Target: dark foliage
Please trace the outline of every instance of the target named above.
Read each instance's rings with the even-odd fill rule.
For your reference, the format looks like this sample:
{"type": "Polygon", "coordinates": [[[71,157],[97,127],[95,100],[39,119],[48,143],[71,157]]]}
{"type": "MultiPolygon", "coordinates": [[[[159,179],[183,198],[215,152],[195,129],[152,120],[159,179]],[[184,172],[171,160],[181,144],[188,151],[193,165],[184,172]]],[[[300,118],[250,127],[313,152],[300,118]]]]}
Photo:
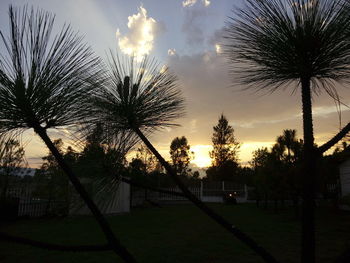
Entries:
{"type": "Polygon", "coordinates": [[[345,0],[318,0],[314,1],[302,0],[275,0],[269,1],[247,0],[245,8],[235,11],[235,17],[230,18],[227,24],[225,52],[230,61],[235,65],[232,69],[235,78],[253,88],[275,90],[282,86],[286,86],[292,81],[298,81],[302,78],[312,78],[312,87],[315,92],[325,89],[332,97],[337,98],[336,91],[334,87],[335,82],[342,81],[349,81],[350,71],[350,44],[348,40],[350,36],[349,2],[345,0]]]}
{"type": "Polygon", "coordinates": [[[184,114],[184,101],[178,88],[176,77],[170,73],[169,68],[159,68],[159,64],[156,61],[145,58],[139,63],[132,58],[122,58],[118,56],[114,57],[111,51],[109,64],[110,70],[107,74],[106,81],[101,89],[95,93],[94,99],[96,114],[96,122],[101,122],[110,126],[112,130],[131,130],[134,128],[150,131],[158,128],[177,125],[171,122],[184,114]]]}

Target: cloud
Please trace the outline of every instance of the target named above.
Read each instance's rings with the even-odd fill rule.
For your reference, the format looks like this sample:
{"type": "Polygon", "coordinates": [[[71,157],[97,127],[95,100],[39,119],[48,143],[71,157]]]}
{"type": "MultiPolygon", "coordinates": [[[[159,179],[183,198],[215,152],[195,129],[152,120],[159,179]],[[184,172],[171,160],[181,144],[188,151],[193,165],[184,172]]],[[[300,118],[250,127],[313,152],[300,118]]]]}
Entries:
{"type": "MultiPolygon", "coordinates": [[[[183,7],[190,7],[196,4],[197,2],[197,0],[186,0],[182,2],[183,7]]],[[[208,0],[202,0],[201,3],[206,7],[208,7],[209,6],[211,2],[208,0]]]]}
{"type": "Polygon", "coordinates": [[[219,44],[215,44],[215,49],[217,54],[221,53],[222,52],[221,47],[221,45],[219,44]]]}
{"type": "Polygon", "coordinates": [[[150,53],[153,48],[155,37],[161,33],[165,30],[164,24],[156,21],[154,18],[147,16],[147,10],[141,6],[138,13],[128,17],[128,24],[129,32],[123,35],[118,28],[116,34],[118,41],[119,49],[124,53],[128,55],[133,55],[139,59],[146,55],[150,53]]]}
{"type": "Polygon", "coordinates": [[[182,2],[183,7],[189,7],[194,5],[197,1],[198,0],[186,0],[182,2]]]}
{"type": "Polygon", "coordinates": [[[193,9],[187,9],[185,10],[185,14],[184,21],[182,27],[182,31],[185,35],[187,44],[194,46],[197,48],[204,43],[205,38],[203,29],[205,26],[205,19],[207,15],[207,11],[203,8],[195,8],[193,9]]]}
{"type": "Polygon", "coordinates": [[[208,7],[209,6],[211,2],[208,0],[204,0],[202,1],[205,7],[208,7]]]}
{"type": "Polygon", "coordinates": [[[169,56],[173,56],[176,55],[176,50],[174,49],[168,49],[168,54],[169,56]]]}
{"type": "MultiPolygon", "coordinates": [[[[190,55],[168,56],[168,64],[170,68],[178,77],[187,106],[187,116],[179,121],[181,127],[174,129],[169,136],[157,136],[157,140],[164,142],[171,141],[172,137],[185,135],[189,141],[190,145],[211,144],[212,128],[217,122],[219,115],[223,112],[235,130],[235,137],[243,144],[240,154],[241,161],[248,161],[251,157],[251,152],[257,148],[264,145],[268,146],[275,141],[277,136],[283,133],[283,129],[297,129],[298,137],[302,137],[301,97],[299,88],[293,93],[294,86],[288,89],[270,93],[258,93],[254,90],[243,91],[243,86],[232,86],[232,81],[226,59],[222,54],[218,54],[213,50],[190,55]]],[[[331,138],[339,129],[339,120],[334,102],[324,93],[319,96],[314,96],[313,106],[316,143],[320,144],[331,138]]],[[[339,92],[345,103],[350,103],[350,90],[338,87],[339,92]]],[[[350,111],[344,107],[342,113],[343,127],[350,119],[350,111]]]]}

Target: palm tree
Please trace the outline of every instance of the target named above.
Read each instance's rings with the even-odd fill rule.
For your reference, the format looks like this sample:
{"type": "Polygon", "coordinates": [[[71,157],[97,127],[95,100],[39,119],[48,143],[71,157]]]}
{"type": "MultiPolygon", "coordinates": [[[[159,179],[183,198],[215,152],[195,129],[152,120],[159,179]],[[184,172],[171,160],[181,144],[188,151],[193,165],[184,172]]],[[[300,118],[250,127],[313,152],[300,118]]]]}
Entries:
{"type": "Polygon", "coordinates": [[[272,91],[294,84],[295,89],[300,86],[302,105],[304,148],[303,149],[304,162],[302,220],[302,262],[315,263],[314,195],[315,174],[316,158],[342,138],[350,129],[349,124],[345,127],[330,141],[317,149],[314,145],[312,110],[312,94],[317,94],[324,91],[334,98],[338,99],[335,84],[341,81],[349,81],[350,75],[350,23],[349,0],[275,0],[265,1],[259,0],[247,0],[245,6],[237,11],[234,17],[227,22],[225,53],[233,65],[232,76],[240,83],[245,84],[249,88],[272,91]]]}
{"type": "Polygon", "coordinates": [[[137,135],[156,157],[182,191],[186,197],[211,218],[263,257],[266,262],[277,262],[271,255],[253,240],[208,207],[190,192],[170,165],[159,153],[147,138],[146,135],[165,127],[177,126],[172,121],[184,114],[184,101],[178,88],[177,83],[177,78],[165,67],[159,69],[157,61],[144,58],[139,64],[132,58],[129,59],[116,56],[111,52],[109,61],[110,71],[105,78],[108,80],[94,96],[95,112],[91,115],[96,117],[95,122],[104,124],[114,128],[117,132],[124,130],[133,132],[137,135]]]}
{"type": "Polygon", "coordinates": [[[289,164],[292,160],[291,159],[292,155],[291,154],[293,150],[298,142],[296,138],[296,130],[292,129],[286,129],[284,130],[283,131],[283,135],[277,137],[277,143],[287,150],[287,161],[289,164]]]}
{"type": "Polygon", "coordinates": [[[48,129],[60,127],[72,127],[84,122],[89,112],[90,107],[87,98],[99,81],[100,69],[100,60],[94,56],[92,50],[82,42],[82,38],[75,34],[69,25],[65,25],[54,38],[50,38],[54,22],[54,15],[47,12],[26,8],[20,9],[9,7],[10,33],[7,38],[2,30],[0,36],[4,49],[0,57],[0,134],[15,132],[20,133],[27,129],[33,129],[39,135],[51,152],[95,217],[104,233],[108,241],[110,248],[127,262],[135,262],[132,256],[119,242],[113,233],[109,225],[72,170],[67,164],[47,134],[48,129]]]}

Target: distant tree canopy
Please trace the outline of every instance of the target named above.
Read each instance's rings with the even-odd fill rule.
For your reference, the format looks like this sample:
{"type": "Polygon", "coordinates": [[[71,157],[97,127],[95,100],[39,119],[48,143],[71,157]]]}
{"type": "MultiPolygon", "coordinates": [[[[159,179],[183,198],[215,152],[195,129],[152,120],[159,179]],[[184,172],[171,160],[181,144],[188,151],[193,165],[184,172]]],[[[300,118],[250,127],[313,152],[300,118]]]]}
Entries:
{"type": "Polygon", "coordinates": [[[170,154],[172,162],[175,172],[179,175],[187,176],[189,171],[191,171],[188,167],[190,162],[193,157],[193,152],[190,152],[190,146],[186,137],[182,136],[183,137],[177,137],[172,140],[170,147],[170,154]]]}
{"type": "Polygon", "coordinates": [[[4,137],[0,137],[0,201],[6,198],[8,188],[11,178],[16,171],[25,165],[25,157],[24,159],[25,152],[23,148],[18,141],[11,138],[4,137]]]}
{"type": "Polygon", "coordinates": [[[278,136],[275,143],[270,150],[266,147],[258,149],[253,152],[253,157],[250,163],[252,168],[253,168],[257,199],[263,198],[266,200],[283,200],[289,198],[297,200],[301,193],[300,172],[299,164],[301,159],[303,141],[296,138],[296,130],[288,129],[284,130],[282,135],[278,136]]]}
{"type": "Polygon", "coordinates": [[[227,118],[222,114],[220,115],[217,125],[213,127],[214,132],[212,137],[213,149],[210,153],[210,157],[212,158],[212,166],[207,169],[207,175],[208,179],[217,180],[232,180],[235,174],[237,176],[238,166],[238,151],[240,147],[239,143],[236,139],[234,135],[234,130],[232,126],[228,122],[227,118]]]}
{"type": "MultiPolygon", "coordinates": [[[[65,201],[67,204],[67,208],[70,201],[70,197],[69,180],[59,165],[56,159],[50,151],[48,154],[42,158],[43,162],[40,169],[36,173],[33,179],[35,184],[34,196],[41,199],[45,199],[49,201],[56,200],[65,201]]],[[[63,143],[62,139],[58,139],[53,141],[53,143],[65,160],[71,165],[75,165],[78,155],[69,145],[64,153],[63,147],[63,143]]]]}
{"type": "Polygon", "coordinates": [[[139,148],[137,148],[136,154],[136,158],[135,158],[131,161],[133,162],[138,159],[143,164],[143,168],[142,168],[144,173],[150,173],[156,170],[159,170],[160,168],[158,160],[156,158],[152,152],[143,144],[141,144],[139,148]]]}

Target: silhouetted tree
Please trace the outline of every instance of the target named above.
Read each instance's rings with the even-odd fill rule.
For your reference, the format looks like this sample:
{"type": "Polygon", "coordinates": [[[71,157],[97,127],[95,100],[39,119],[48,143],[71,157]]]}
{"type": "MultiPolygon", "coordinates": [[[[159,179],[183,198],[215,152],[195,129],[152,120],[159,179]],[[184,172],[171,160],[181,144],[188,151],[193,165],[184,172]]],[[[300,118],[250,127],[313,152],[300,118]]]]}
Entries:
{"type": "Polygon", "coordinates": [[[284,130],[283,131],[283,135],[279,136],[278,136],[276,145],[277,143],[281,148],[282,149],[281,158],[285,159],[287,163],[293,163],[297,161],[297,160],[301,158],[302,145],[302,141],[298,140],[296,136],[297,133],[296,130],[290,129],[286,129],[284,130]]]}
{"type": "Polygon", "coordinates": [[[7,199],[7,193],[11,178],[15,176],[17,171],[22,167],[26,165],[24,154],[26,154],[22,146],[21,148],[19,141],[16,140],[10,137],[1,136],[0,139],[0,201],[7,199]]]}
{"type": "Polygon", "coordinates": [[[177,174],[183,176],[187,176],[191,169],[188,168],[190,161],[193,157],[193,152],[190,152],[190,144],[189,146],[186,136],[181,136],[183,137],[177,137],[172,140],[170,147],[170,155],[172,162],[174,170],[177,174]]]}
{"type": "Polygon", "coordinates": [[[77,191],[87,205],[98,222],[106,237],[111,249],[128,262],[135,262],[132,256],[119,243],[106,220],[83,187],[71,168],[63,158],[47,134],[47,130],[63,126],[71,127],[86,121],[90,115],[90,105],[89,96],[100,80],[101,70],[100,61],[88,46],[82,42],[82,38],[72,31],[70,25],[65,25],[54,38],[51,38],[54,22],[54,15],[47,12],[27,8],[17,9],[10,6],[9,11],[10,28],[8,38],[3,31],[0,31],[0,40],[4,48],[0,57],[0,134],[11,132],[19,133],[27,129],[33,129],[36,134],[40,136],[70,180],[77,191]]]}
{"type": "Polygon", "coordinates": [[[158,168],[158,162],[156,158],[153,154],[145,145],[141,144],[139,148],[137,148],[136,155],[136,159],[139,159],[144,165],[143,164],[143,169],[144,173],[150,173],[158,168]]]}
{"type": "Polygon", "coordinates": [[[95,108],[96,112],[91,115],[96,117],[96,122],[101,122],[113,127],[115,131],[123,130],[132,131],[138,135],[145,145],[149,148],[183,192],[186,197],[205,213],[219,224],[253,249],[268,262],[277,262],[273,257],[254,241],[238,229],[208,207],[189,191],[168,162],[162,157],[147,138],[144,133],[149,133],[159,128],[176,125],[172,122],[175,118],[183,116],[184,102],[177,87],[176,77],[169,72],[168,68],[163,68],[159,70],[157,63],[144,58],[137,66],[133,58],[128,61],[121,61],[120,57],[115,57],[111,53],[110,70],[106,79],[109,80],[99,92],[95,94],[95,108]]]}
{"type": "Polygon", "coordinates": [[[240,147],[239,143],[236,139],[234,135],[234,130],[232,126],[230,126],[227,119],[222,113],[218,121],[217,125],[213,127],[214,132],[212,138],[213,145],[213,149],[210,153],[210,157],[212,158],[212,166],[218,166],[216,167],[222,166],[225,162],[229,161],[238,162],[238,151],[240,147]]]}
{"type": "Polygon", "coordinates": [[[230,60],[235,66],[232,71],[235,79],[256,89],[273,91],[293,83],[300,87],[302,104],[304,145],[303,150],[304,162],[303,175],[302,208],[302,263],[315,263],[315,240],[314,203],[316,168],[316,158],[342,138],[350,130],[350,123],[327,143],[316,149],[314,143],[312,112],[312,92],[317,94],[323,89],[334,98],[339,99],[333,84],[342,80],[349,80],[350,66],[350,21],[349,2],[345,0],[316,0],[312,1],[304,0],[279,0],[271,1],[247,0],[245,7],[237,11],[235,17],[231,18],[227,27],[225,52],[230,60]]]}
{"type": "Polygon", "coordinates": [[[239,143],[236,139],[234,135],[234,130],[232,126],[230,126],[227,119],[222,113],[218,121],[217,125],[213,127],[214,132],[212,138],[213,145],[213,149],[210,153],[210,157],[212,158],[212,165],[208,168],[206,172],[209,179],[214,180],[234,180],[237,175],[238,171],[238,151],[240,147],[239,143]]]}

